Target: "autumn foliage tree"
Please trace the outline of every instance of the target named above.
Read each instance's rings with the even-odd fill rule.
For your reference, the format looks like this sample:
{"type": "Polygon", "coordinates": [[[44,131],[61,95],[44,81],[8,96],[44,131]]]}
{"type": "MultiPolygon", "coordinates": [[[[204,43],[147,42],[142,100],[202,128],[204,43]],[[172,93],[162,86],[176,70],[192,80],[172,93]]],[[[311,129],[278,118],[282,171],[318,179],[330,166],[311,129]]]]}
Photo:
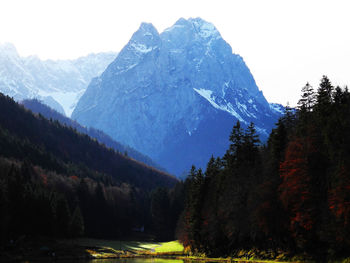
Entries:
{"type": "Polygon", "coordinates": [[[312,232],[314,225],[316,216],[314,194],[312,191],[312,180],[309,173],[308,154],[308,149],[310,144],[307,140],[295,139],[294,141],[290,142],[287,148],[285,160],[280,164],[280,175],[283,181],[279,187],[280,194],[280,198],[285,209],[288,213],[290,221],[290,229],[291,233],[295,238],[298,247],[305,248],[307,244],[305,244],[310,238],[308,235],[312,232]]]}

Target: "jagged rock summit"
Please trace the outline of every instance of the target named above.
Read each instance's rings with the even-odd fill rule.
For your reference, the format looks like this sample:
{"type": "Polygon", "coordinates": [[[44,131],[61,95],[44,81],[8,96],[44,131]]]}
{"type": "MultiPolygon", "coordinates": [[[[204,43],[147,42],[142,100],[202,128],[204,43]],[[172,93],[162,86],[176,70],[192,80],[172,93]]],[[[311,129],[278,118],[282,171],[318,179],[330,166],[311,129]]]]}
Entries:
{"type": "Polygon", "coordinates": [[[259,133],[266,138],[280,114],[270,106],[257,86],[253,77],[240,55],[233,54],[230,46],[222,37],[214,25],[199,18],[181,19],[171,27],[159,34],[152,24],[143,23],[117,57],[98,78],[93,79],[71,116],[84,125],[101,129],[115,139],[129,145],[150,156],[171,172],[179,175],[189,170],[192,164],[204,167],[211,155],[222,155],[227,148],[229,134],[235,122],[239,120],[244,125],[254,122],[259,133]]]}

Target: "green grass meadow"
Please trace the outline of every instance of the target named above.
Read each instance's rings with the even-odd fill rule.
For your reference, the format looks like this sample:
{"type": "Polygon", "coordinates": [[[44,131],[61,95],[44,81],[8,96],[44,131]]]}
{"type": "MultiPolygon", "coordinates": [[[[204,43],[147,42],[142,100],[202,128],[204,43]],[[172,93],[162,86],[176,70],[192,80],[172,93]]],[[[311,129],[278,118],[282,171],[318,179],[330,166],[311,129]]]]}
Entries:
{"type": "Polygon", "coordinates": [[[72,242],[76,245],[79,245],[87,247],[102,247],[111,248],[118,251],[122,250],[125,251],[129,251],[138,253],[143,252],[168,253],[173,252],[182,252],[184,249],[182,245],[178,241],[162,242],[158,242],[136,241],[130,241],[108,240],[93,239],[85,238],[80,239],[76,239],[73,241],[67,241],[72,242]]]}

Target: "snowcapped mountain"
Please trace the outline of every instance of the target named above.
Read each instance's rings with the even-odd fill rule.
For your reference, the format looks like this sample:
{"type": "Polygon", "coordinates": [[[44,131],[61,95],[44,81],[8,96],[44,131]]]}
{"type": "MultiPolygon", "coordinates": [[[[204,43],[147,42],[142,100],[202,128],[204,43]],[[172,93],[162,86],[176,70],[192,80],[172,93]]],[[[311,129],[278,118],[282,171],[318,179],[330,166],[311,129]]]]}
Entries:
{"type": "Polygon", "coordinates": [[[0,46],[0,91],[16,99],[33,96],[38,91],[33,78],[26,68],[22,60],[19,56],[14,46],[10,44],[4,44],[0,46]]]}
{"type": "Polygon", "coordinates": [[[221,156],[227,148],[229,135],[233,125],[238,119],[244,125],[254,122],[259,133],[265,139],[281,113],[270,106],[257,86],[253,77],[240,55],[233,54],[230,46],[222,37],[214,25],[199,18],[185,20],[181,18],[171,27],[159,34],[152,24],[143,23],[117,57],[99,77],[93,79],[73,112],[72,117],[84,125],[101,129],[115,139],[129,145],[151,157],[171,172],[178,175],[189,170],[192,164],[203,167],[212,154],[221,156]]]}
{"type": "Polygon", "coordinates": [[[14,45],[6,43],[0,46],[0,92],[10,96],[17,100],[21,100],[29,98],[38,98],[46,104],[60,112],[70,116],[77,102],[85,90],[92,78],[98,76],[104,71],[108,64],[114,60],[117,54],[112,52],[106,53],[93,54],[73,60],[49,60],[41,61],[37,56],[32,56],[24,58],[19,56],[14,45]]]}

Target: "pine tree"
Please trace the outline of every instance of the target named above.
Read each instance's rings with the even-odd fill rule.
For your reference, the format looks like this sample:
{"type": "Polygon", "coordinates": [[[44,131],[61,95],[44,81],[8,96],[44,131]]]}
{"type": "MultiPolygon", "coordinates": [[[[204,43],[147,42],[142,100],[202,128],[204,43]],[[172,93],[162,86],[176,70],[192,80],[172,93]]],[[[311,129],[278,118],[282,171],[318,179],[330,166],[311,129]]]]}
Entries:
{"type": "Polygon", "coordinates": [[[280,119],[276,125],[277,127],[273,129],[269,137],[268,141],[268,145],[269,151],[271,154],[269,161],[272,166],[271,168],[276,172],[278,173],[279,166],[280,162],[284,160],[285,154],[285,150],[287,145],[288,139],[288,132],[282,119],[280,119]]]}
{"type": "Polygon", "coordinates": [[[259,151],[258,147],[260,143],[259,135],[256,133],[256,129],[255,128],[254,123],[250,123],[250,124],[247,128],[243,137],[243,149],[244,154],[240,159],[240,161],[244,162],[248,162],[253,165],[257,159],[259,151]]]}
{"type": "Polygon", "coordinates": [[[316,97],[317,105],[316,103],[317,108],[323,112],[326,110],[328,110],[328,106],[331,104],[332,100],[332,93],[334,88],[333,87],[330,81],[327,76],[323,76],[317,92],[317,99],[316,97]]]}
{"type": "Polygon", "coordinates": [[[205,173],[205,184],[208,185],[209,185],[211,180],[213,180],[215,176],[217,176],[220,170],[221,162],[220,158],[218,157],[216,160],[212,155],[207,165],[207,167],[205,173]]]}
{"type": "Polygon", "coordinates": [[[59,236],[64,237],[68,237],[69,235],[69,229],[72,218],[71,217],[71,213],[68,204],[67,199],[63,196],[58,196],[57,199],[55,212],[56,216],[56,221],[55,225],[58,237],[59,236]]]}
{"type": "Polygon", "coordinates": [[[231,143],[223,159],[226,163],[226,166],[229,167],[233,168],[237,160],[238,155],[239,157],[239,152],[241,151],[243,143],[243,131],[241,127],[241,125],[239,121],[237,121],[236,125],[234,125],[230,135],[229,140],[231,143]]]}
{"type": "Polygon", "coordinates": [[[313,87],[307,82],[305,86],[302,88],[301,93],[302,93],[301,98],[298,102],[299,107],[298,105],[300,111],[303,111],[310,112],[316,100],[315,95],[315,93],[313,87]]]}
{"type": "Polygon", "coordinates": [[[168,191],[164,188],[158,188],[151,194],[151,212],[153,225],[153,229],[155,230],[158,240],[162,241],[171,239],[171,233],[169,224],[170,222],[170,203],[168,191]]]}
{"type": "Polygon", "coordinates": [[[202,200],[202,192],[204,180],[204,177],[201,169],[196,170],[195,166],[192,166],[190,173],[185,182],[186,195],[185,204],[185,208],[182,217],[183,223],[180,224],[184,226],[184,233],[180,233],[181,240],[186,248],[184,249],[189,249],[192,251],[199,251],[201,246],[201,240],[200,233],[202,222],[201,214],[202,200]]]}
{"type": "Polygon", "coordinates": [[[290,107],[289,102],[287,102],[287,105],[286,105],[284,114],[281,120],[283,122],[286,129],[292,131],[294,129],[296,121],[296,118],[294,109],[290,107]]]}
{"type": "Polygon", "coordinates": [[[77,205],[74,210],[71,221],[70,226],[70,235],[73,237],[79,237],[84,235],[84,222],[83,217],[81,213],[81,211],[78,205],[77,205]]]}
{"type": "Polygon", "coordinates": [[[251,145],[251,146],[256,148],[260,143],[259,135],[257,134],[254,123],[252,121],[248,127],[247,127],[244,138],[244,143],[251,145]]]}
{"type": "Polygon", "coordinates": [[[9,207],[8,192],[6,179],[1,179],[0,177],[0,247],[5,244],[6,241],[8,237],[9,223],[11,216],[9,212],[9,207]]]}

